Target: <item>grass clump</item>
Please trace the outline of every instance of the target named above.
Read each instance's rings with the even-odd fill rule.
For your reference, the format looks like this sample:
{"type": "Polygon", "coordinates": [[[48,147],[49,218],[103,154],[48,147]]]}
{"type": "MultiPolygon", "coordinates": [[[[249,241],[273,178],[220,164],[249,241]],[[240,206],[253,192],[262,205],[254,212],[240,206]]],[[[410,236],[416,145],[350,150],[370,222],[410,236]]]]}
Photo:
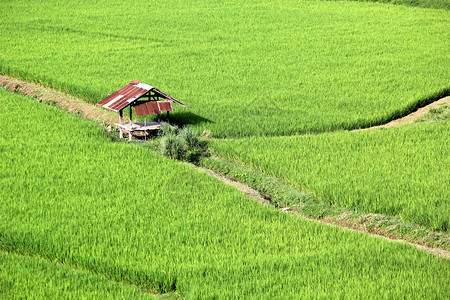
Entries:
{"type": "Polygon", "coordinates": [[[189,162],[197,164],[201,157],[205,157],[209,155],[208,146],[208,142],[199,135],[189,127],[185,127],[181,129],[176,126],[163,122],[161,125],[161,129],[160,133],[162,136],[160,144],[160,154],[161,154],[170,158],[180,160],[185,160],[189,162]]]}
{"type": "Polygon", "coordinates": [[[417,122],[428,122],[445,121],[449,121],[450,119],[450,104],[445,104],[435,108],[431,108],[423,117],[417,120],[417,122]]]}
{"type": "Polygon", "coordinates": [[[167,122],[161,122],[160,125],[160,129],[159,133],[161,136],[176,135],[177,133],[179,128],[178,127],[167,122]]]}
{"type": "Polygon", "coordinates": [[[186,127],[179,131],[179,137],[183,139],[186,143],[187,146],[191,149],[193,149],[199,147],[201,143],[201,139],[191,128],[187,127],[186,127]]]}
{"type": "Polygon", "coordinates": [[[183,139],[176,135],[171,134],[166,136],[165,136],[161,139],[161,143],[160,152],[163,155],[173,159],[182,159],[185,157],[187,149],[187,145],[183,139]]]}

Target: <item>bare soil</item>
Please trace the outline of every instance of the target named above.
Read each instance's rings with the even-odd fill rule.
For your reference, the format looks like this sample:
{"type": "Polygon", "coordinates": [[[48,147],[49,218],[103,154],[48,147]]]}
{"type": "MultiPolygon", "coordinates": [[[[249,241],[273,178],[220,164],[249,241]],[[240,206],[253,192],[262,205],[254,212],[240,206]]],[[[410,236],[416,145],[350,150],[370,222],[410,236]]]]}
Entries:
{"type": "MultiPolygon", "coordinates": [[[[108,124],[113,124],[118,121],[117,113],[106,110],[99,106],[87,103],[79,99],[52,89],[35,84],[4,76],[0,76],[0,86],[9,91],[24,95],[30,97],[35,97],[38,101],[45,102],[52,102],[60,108],[69,112],[81,114],[84,118],[108,124]]],[[[421,245],[420,241],[412,241],[400,240],[396,237],[376,228],[368,229],[365,222],[361,222],[361,219],[355,220],[350,218],[351,213],[345,213],[335,219],[325,217],[322,219],[312,219],[320,222],[334,226],[338,226],[352,230],[365,232],[369,234],[376,235],[387,239],[410,244],[420,249],[436,255],[443,258],[450,259],[450,251],[438,248],[427,247],[426,245],[421,245]]],[[[450,103],[450,96],[434,102],[404,117],[392,121],[386,124],[372,127],[360,130],[370,130],[378,128],[390,128],[400,126],[414,122],[423,116],[429,109],[450,103]]],[[[255,199],[264,205],[270,205],[271,201],[267,199],[256,190],[246,185],[228,178],[209,169],[197,167],[192,165],[195,168],[221,180],[225,183],[233,186],[245,194],[255,199]]],[[[277,208],[286,213],[296,213],[288,207],[277,208]]],[[[376,215],[367,215],[363,218],[369,219],[376,215]]]]}
{"type": "Polygon", "coordinates": [[[389,128],[401,126],[413,123],[425,115],[430,109],[435,108],[442,105],[450,104],[450,96],[447,96],[418,109],[418,110],[407,115],[401,118],[396,119],[391,121],[391,122],[381,125],[371,127],[362,129],[357,129],[360,130],[371,130],[381,128],[389,128]]]}
{"type": "Polygon", "coordinates": [[[9,91],[24,95],[30,97],[34,97],[39,101],[49,103],[53,102],[54,104],[62,109],[75,114],[79,114],[85,118],[88,119],[100,122],[104,122],[107,124],[113,124],[118,122],[118,117],[117,113],[102,108],[96,105],[87,103],[79,99],[52,89],[35,84],[4,76],[0,76],[0,86],[9,91]]]}

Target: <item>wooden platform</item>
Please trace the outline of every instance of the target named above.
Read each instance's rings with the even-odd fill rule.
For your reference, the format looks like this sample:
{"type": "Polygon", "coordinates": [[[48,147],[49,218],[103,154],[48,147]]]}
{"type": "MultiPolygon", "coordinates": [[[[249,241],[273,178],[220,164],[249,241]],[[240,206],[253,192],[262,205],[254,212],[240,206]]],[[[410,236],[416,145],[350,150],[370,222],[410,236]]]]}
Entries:
{"type": "Polygon", "coordinates": [[[132,135],[136,135],[136,134],[140,136],[146,135],[150,132],[155,131],[160,129],[160,123],[158,122],[139,122],[137,123],[133,123],[121,124],[115,123],[115,125],[119,128],[120,132],[120,137],[123,138],[123,132],[127,133],[130,141],[132,139],[132,135]]]}

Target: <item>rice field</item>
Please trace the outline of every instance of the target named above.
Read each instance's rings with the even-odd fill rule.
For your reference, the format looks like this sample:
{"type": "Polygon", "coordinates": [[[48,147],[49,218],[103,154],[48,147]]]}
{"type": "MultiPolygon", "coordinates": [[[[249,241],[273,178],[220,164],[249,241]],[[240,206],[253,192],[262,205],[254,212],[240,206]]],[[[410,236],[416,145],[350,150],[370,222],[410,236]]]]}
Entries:
{"type": "Polygon", "coordinates": [[[65,2],[29,0],[25,1],[3,1],[0,5],[0,73],[19,77],[57,88],[95,103],[132,80],[139,80],[157,87],[192,107],[188,109],[177,109],[173,116],[175,120],[193,125],[200,132],[207,128],[217,137],[274,136],[357,128],[381,123],[410,111],[416,106],[448,93],[450,79],[448,42],[450,38],[449,11],[372,3],[285,0],[247,1],[136,1],[132,3],[114,0],[65,2]]]}
{"type": "MultiPolygon", "coordinates": [[[[449,127],[447,118],[393,129],[350,132],[344,130],[380,124],[407,113],[450,92],[449,10],[349,1],[237,0],[217,1],[79,1],[5,0],[0,3],[0,74],[39,83],[95,103],[132,80],[145,81],[192,107],[188,109],[176,108],[171,118],[198,131],[209,130],[214,138],[210,143],[213,154],[275,177],[313,194],[320,201],[362,212],[399,216],[407,221],[448,233],[450,217],[450,160],[449,127]]],[[[112,142],[98,125],[52,107],[0,89],[0,271],[0,298],[67,298],[264,299],[421,298],[450,299],[449,260],[439,258],[404,243],[398,243],[300,218],[260,204],[237,190],[190,167],[133,144],[112,142]]],[[[426,7],[448,7],[446,1],[419,4],[426,7]]],[[[411,4],[415,1],[390,1],[411,4]]]]}
{"type": "Polygon", "coordinates": [[[228,158],[282,179],[298,187],[314,192],[321,201],[370,213],[377,213],[400,216],[405,220],[431,227],[436,230],[448,231],[450,216],[450,194],[448,188],[450,181],[449,167],[450,163],[450,130],[448,121],[432,123],[416,124],[404,127],[355,132],[342,132],[288,137],[266,138],[262,137],[230,140],[219,140],[211,142],[216,155],[228,158]]]}
{"type": "MultiPolygon", "coordinates": [[[[0,140],[1,177],[0,182],[0,249],[8,254],[1,254],[0,280],[15,289],[14,278],[23,272],[30,285],[36,285],[36,295],[59,293],[59,287],[48,286],[45,279],[66,276],[67,291],[77,293],[77,284],[87,281],[89,288],[99,289],[97,296],[109,292],[130,296],[134,289],[121,290],[89,275],[65,275],[70,267],[83,269],[113,281],[124,282],[143,289],[154,290],[161,294],[174,292],[186,298],[264,298],[425,297],[445,298],[449,296],[448,283],[449,261],[440,259],[406,244],[392,242],[367,235],[298,218],[261,205],[233,188],[205,174],[137,146],[110,142],[98,126],[49,106],[0,90],[0,123],[3,133],[0,140]],[[54,264],[39,270],[35,277],[25,269],[18,271],[14,266],[31,263],[30,270],[49,263],[17,258],[12,252],[28,256],[37,256],[54,264]],[[34,120],[34,125],[27,128],[20,126],[23,110],[34,120]]],[[[9,295],[11,288],[2,288],[2,295],[9,295]]]]}

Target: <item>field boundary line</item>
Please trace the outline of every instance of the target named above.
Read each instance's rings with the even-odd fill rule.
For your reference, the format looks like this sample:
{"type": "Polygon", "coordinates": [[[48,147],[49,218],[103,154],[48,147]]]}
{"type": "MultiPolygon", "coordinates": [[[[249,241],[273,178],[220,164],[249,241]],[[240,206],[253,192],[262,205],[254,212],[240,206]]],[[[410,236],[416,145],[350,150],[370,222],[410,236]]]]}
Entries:
{"type": "MultiPolygon", "coordinates": [[[[363,215],[352,223],[349,219],[340,218],[334,219],[327,216],[323,218],[316,218],[304,215],[293,208],[289,206],[284,207],[277,207],[278,210],[285,213],[290,213],[298,217],[300,217],[334,227],[339,227],[348,230],[364,233],[394,242],[405,243],[424,251],[445,259],[450,259],[450,251],[437,247],[430,247],[402,238],[387,234],[381,230],[372,230],[367,227],[365,223],[360,223],[357,221],[365,218],[369,218],[374,216],[383,218],[384,216],[377,214],[371,214],[363,215]]],[[[274,203],[268,197],[264,196],[261,192],[254,188],[241,182],[235,180],[213,170],[204,167],[200,167],[190,164],[186,164],[196,169],[220,180],[225,183],[234,187],[243,193],[256,200],[263,205],[270,205],[276,207],[274,203]]],[[[351,212],[343,212],[340,216],[346,215],[348,216],[352,214],[351,212]]]]}
{"type": "Polygon", "coordinates": [[[390,128],[397,127],[405,125],[410,124],[418,120],[426,114],[430,109],[437,108],[438,106],[450,104],[450,95],[445,97],[437,100],[425,106],[419,108],[415,111],[407,115],[393,120],[385,124],[364,128],[352,130],[350,131],[364,131],[383,128],[390,128]]]}

